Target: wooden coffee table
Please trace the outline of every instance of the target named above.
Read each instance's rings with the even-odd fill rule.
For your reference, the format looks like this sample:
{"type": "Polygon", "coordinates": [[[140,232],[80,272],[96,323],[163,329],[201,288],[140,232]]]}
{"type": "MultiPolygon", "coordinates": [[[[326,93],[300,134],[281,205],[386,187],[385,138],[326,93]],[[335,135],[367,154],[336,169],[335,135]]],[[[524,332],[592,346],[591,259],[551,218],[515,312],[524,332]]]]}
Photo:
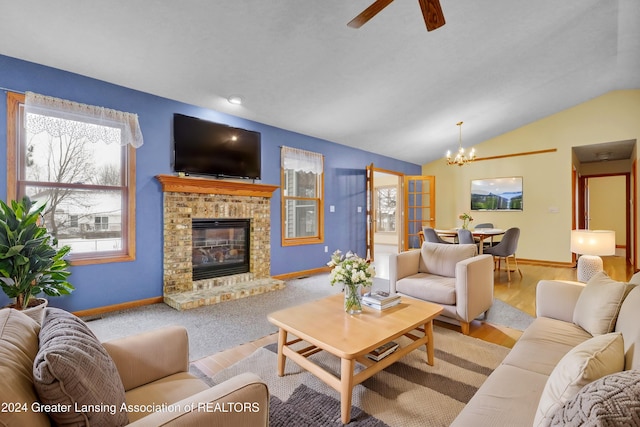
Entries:
{"type": "Polygon", "coordinates": [[[442,311],[442,307],[436,304],[404,297],[398,305],[382,311],[363,306],[363,313],[356,315],[349,315],[344,310],[342,293],[326,298],[281,310],[268,315],[269,322],[279,327],[278,346],[278,376],[284,376],[286,358],[289,358],[339,392],[341,397],[341,417],[344,424],[349,423],[353,387],[385,368],[420,346],[426,345],[426,362],[432,366],[434,362],[433,319],[442,311]],[[393,353],[377,362],[367,358],[366,354],[379,346],[404,335],[414,340],[409,344],[399,348],[393,353]],[[322,350],[341,358],[341,370],[339,378],[314,363],[308,357],[322,350]],[[307,347],[297,350],[290,346],[301,341],[309,343],[307,347]],[[357,373],[354,372],[356,361],[364,365],[365,369],[357,373]],[[424,336],[415,335],[411,332],[417,329],[424,332],[424,336]],[[288,333],[294,334],[296,338],[288,341],[288,333]]]}

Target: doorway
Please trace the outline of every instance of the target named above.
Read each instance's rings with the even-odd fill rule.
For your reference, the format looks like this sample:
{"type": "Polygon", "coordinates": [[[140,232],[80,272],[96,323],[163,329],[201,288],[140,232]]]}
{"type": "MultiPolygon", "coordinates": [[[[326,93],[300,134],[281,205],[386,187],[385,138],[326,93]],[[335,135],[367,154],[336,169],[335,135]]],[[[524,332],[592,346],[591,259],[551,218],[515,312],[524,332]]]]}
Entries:
{"type": "Polygon", "coordinates": [[[579,224],[581,229],[600,230],[613,230],[616,234],[616,255],[628,258],[625,253],[631,248],[630,241],[630,213],[626,202],[630,199],[630,174],[613,174],[611,175],[603,175],[585,176],[580,178],[580,186],[584,195],[579,214],[579,224]]]}
{"type": "Polygon", "coordinates": [[[616,234],[616,255],[621,261],[626,260],[628,269],[635,270],[637,255],[637,242],[635,237],[637,233],[637,204],[632,194],[636,193],[636,156],[636,140],[631,140],[621,141],[573,147],[573,222],[573,229],[599,229],[614,230],[616,234]]]}

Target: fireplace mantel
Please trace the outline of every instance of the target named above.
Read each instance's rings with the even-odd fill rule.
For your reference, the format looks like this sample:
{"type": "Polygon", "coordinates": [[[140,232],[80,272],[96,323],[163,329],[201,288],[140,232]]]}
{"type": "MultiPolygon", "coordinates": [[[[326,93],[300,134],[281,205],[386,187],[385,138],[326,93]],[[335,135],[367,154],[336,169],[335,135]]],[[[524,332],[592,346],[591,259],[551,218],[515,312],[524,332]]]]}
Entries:
{"type": "Polygon", "coordinates": [[[275,185],[259,184],[222,180],[193,177],[182,177],[170,175],[157,175],[156,178],[162,185],[163,192],[178,192],[208,194],[226,195],[260,197],[271,198],[274,191],[280,187],[275,185]]]}

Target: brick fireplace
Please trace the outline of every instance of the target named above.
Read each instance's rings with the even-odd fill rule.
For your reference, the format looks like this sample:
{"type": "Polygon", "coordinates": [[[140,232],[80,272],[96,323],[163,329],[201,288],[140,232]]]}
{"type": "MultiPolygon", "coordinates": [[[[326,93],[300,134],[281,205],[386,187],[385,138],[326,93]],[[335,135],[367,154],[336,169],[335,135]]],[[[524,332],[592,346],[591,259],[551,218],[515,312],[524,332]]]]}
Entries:
{"type": "Polygon", "coordinates": [[[194,308],[200,306],[213,304],[284,288],[284,282],[270,277],[270,199],[277,186],[211,179],[159,175],[155,177],[161,182],[163,191],[164,245],[164,254],[163,258],[164,274],[163,294],[165,303],[179,310],[194,308]],[[248,219],[250,224],[249,253],[249,272],[201,280],[192,280],[193,261],[192,221],[207,220],[248,219]]]}

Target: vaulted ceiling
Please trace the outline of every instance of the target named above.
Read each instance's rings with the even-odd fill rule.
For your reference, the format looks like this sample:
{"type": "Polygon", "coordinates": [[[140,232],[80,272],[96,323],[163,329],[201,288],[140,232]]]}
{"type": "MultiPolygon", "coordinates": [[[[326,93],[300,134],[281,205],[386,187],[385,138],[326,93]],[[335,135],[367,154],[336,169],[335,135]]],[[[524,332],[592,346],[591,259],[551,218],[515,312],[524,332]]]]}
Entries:
{"type": "Polygon", "coordinates": [[[458,147],[458,121],[463,121],[463,146],[470,146],[616,89],[640,89],[640,3],[636,0],[491,0],[441,0],[447,25],[427,33],[418,0],[396,0],[358,30],[345,25],[374,0],[188,0],[117,0],[98,2],[79,0],[0,0],[0,54],[59,68],[142,91],[239,116],[278,127],[420,164],[442,157],[446,150],[458,147]],[[240,95],[245,101],[240,107],[226,102],[229,95],[240,95]]]}

